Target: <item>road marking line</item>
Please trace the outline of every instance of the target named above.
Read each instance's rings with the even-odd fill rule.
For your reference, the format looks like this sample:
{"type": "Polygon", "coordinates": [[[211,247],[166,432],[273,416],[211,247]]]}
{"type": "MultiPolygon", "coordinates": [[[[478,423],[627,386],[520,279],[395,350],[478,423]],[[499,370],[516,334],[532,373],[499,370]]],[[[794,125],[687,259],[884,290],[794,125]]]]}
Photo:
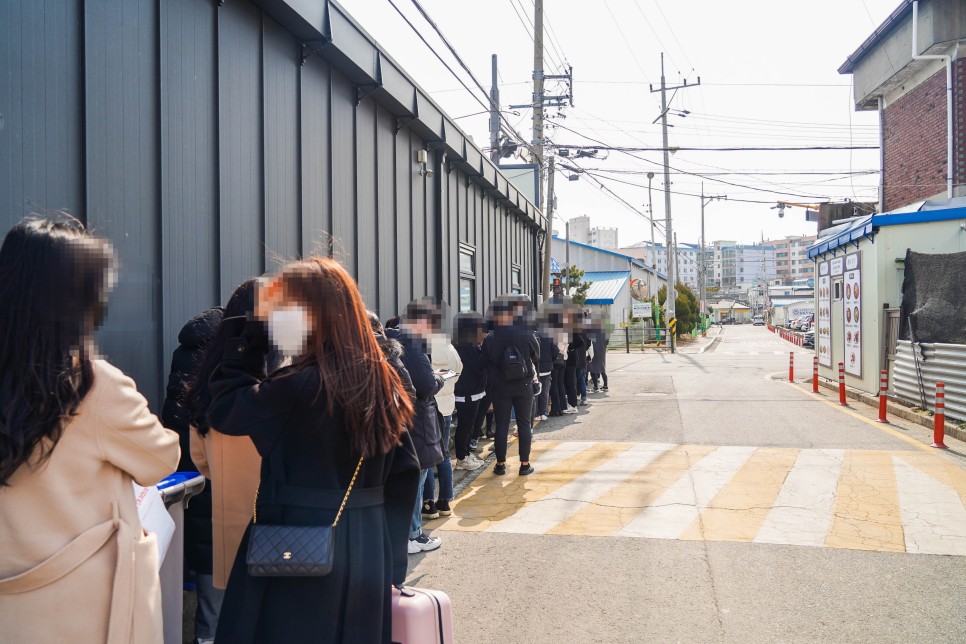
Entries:
{"type": "Polygon", "coordinates": [[[639,470],[646,467],[655,459],[675,446],[671,444],[636,444],[626,451],[602,463],[594,469],[566,484],[537,502],[527,505],[512,516],[489,527],[488,532],[508,532],[532,534],[543,534],[630,477],[639,470]]]}
{"type": "Polygon", "coordinates": [[[748,460],[757,448],[753,447],[735,447],[727,446],[718,448],[693,466],[650,507],[641,512],[632,522],[617,532],[617,536],[674,539],[681,534],[748,460]]]}
{"type": "Polygon", "coordinates": [[[907,552],[946,555],[966,555],[966,509],[956,491],[948,487],[909,464],[897,456],[893,456],[907,552]]]}
{"type": "Polygon", "coordinates": [[[879,423],[835,402],[806,391],[793,383],[768,377],[765,379],[780,382],[791,387],[803,394],[807,398],[821,402],[841,412],[868,424],[873,427],[881,431],[886,432],[926,452],[932,452],[932,448],[925,444],[911,437],[907,436],[885,424],[879,423]]]}
{"type": "Polygon", "coordinates": [[[547,534],[596,536],[613,536],[623,527],[633,521],[643,508],[650,506],[685,474],[693,464],[714,450],[714,446],[679,445],[659,456],[645,467],[641,468],[621,484],[616,485],[607,492],[548,531],[547,534]]]}
{"type": "Polygon", "coordinates": [[[824,545],[832,547],[881,551],[905,552],[904,532],[900,512],[896,479],[891,454],[884,452],[866,451],[846,451],[837,491],[832,524],[824,545]]]}
{"type": "Polygon", "coordinates": [[[531,459],[539,474],[531,477],[517,476],[513,470],[518,466],[519,460],[507,461],[508,476],[497,476],[489,472],[483,474],[472,483],[467,493],[453,503],[453,516],[434,526],[439,529],[465,531],[484,531],[494,524],[513,515],[528,504],[540,500],[577,476],[582,475],[596,467],[601,461],[612,458],[630,447],[630,443],[601,443],[574,441],[559,443],[540,454],[537,449],[543,441],[536,441],[531,459]]]}
{"type": "Polygon", "coordinates": [[[831,521],[839,474],[843,458],[843,449],[808,449],[802,451],[788,475],[775,503],[754,541],[760,543],[820,546],[824,544],[831,521]]]}
{"type": "Polygon", "coordinates": [[[759,448],[693,523],[679,538],[686,540],[742,541],[750,541],[754,539],[779,493],[788,472],[793,466],[799,453],[796,448],[759,448]]]}

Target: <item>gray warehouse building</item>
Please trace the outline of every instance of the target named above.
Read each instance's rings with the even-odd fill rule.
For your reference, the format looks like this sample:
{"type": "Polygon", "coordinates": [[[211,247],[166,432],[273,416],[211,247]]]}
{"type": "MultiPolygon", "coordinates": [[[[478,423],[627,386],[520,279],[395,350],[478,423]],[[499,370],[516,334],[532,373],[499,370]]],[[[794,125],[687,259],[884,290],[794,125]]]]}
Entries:
{"type": "Polygon", "coordinates": [[[319,0],[10,0],[0,3],[0,222],[3,232],[27,214],[67,211],[113,242],[123,266],[99,344],[112,361],[134,377],[154,406],[160,402],[169,360],[183,322],[203,309],[223,302],[240,281],[271,270],[281,261],[316,253],[339,257],[356,277],[368,305],[387,318],[416,296],[439,296],[454,310],[483,307],[494,296],[513,290],[534,294],[540,290],[540,254],[547,226],[543,215],[337,3],[319,0]]]}

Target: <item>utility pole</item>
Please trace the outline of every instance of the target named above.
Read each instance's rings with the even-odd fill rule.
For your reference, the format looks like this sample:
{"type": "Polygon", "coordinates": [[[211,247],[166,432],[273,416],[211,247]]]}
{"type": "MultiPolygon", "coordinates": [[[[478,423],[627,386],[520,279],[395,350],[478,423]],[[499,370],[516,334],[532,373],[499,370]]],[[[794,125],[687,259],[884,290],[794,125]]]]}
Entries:
{"type": "Polygon", "coordinates": [[[497,54],[491,55],[491,80],[490,103],[490,119],[489,123],[490,141],[490,158],[493,163],[499,165],[499,161],[501,157],[499,146],[500,120],[500,111],[497,54]]]}
{"type": "Polygon", "coordinates": [[[649,296],[656,297],[656,293],[653,290],[653,280],[656,275],[656,250],[654,230],[653,209],[651,184],[654,177],[654,172],[647,172],[648,184],[648,216],[650,224],[651,240],[651,265],[652,271],[649,277],[648,287],[649,296]]]}
{"type": "Polygon", "coordinates": [[[717,200],[726,200],[728,196],[722,195],[704,196],[702,181],[701,190],[701,230],[699,276],[700,282],[699,295],[701,310],[701,316],[704,317],[706,304],[707,269],[707,262],[705,246],[705,206],[712,201],[717,200]]]}
{"type": "MultiPolygon", "coordinates": [[[[650,86],[650,93],[659,91],[661,95],[661,114],[663,141],[664,184],[665,192],[665,216],[666,238],[668,249],[668,283],[666,303],[667,317],[669,321],[675,319],[676,280],[676,272],[670,254],[673,241],[672,229],[669,160],[668,126],[667,119],[668,108],[666,93],[668,89],[675,90],[695,86],[689,85],[685,78],[682,85],[669,87],[666,83],[664,67],[664,55],[662,51],[661,56],[661,85],[657,90],[650,86]]],[[[669,333],[669,347],[674,353],[674,333],[669,333]]],[[[700,85],[700,77],[698,77],[696,85],[700,85]]]]}
{"type": "Polygon", "coordinates": [[[568,220],[565,224],[565,261],[566,265],[564,269],[565,279],[564,285],[565,287],[565,296],[569,298],[570,294],[570,221],[568,220]]]}
{"type": "Polygon", "coordinates": [[[545,244],[543,260],[543,277],[542,281],[543,301],[549,300],[551,296],[550,285],[550,276],[552,241],[553,213],[555,205],[554,189],[555,167],[555,157],[551,156],[549,160],[549,167],[547,183],[547,229],[545,237],[545,244]]]}
{"type": "MultiPolygon", "coordinates": [[[[543,37],[544,31],[543,0],[534,0],[534,40],[532,105],[533,109],[533,128],[531,162],[536,165],[538,184],[538,192],[542,192],[544,184],[544,172],[543,168],[544,154],[544,56],[543,37]]],[[[546,222],[546,242],[544,248],[544,279],[542,285],[545,299],[549,299],[549,273],[552,244],[552,215],[548,214],[546,222]]],[[[545,214],[552,213],[552,194],[548,194],[551,183],[548,187],[548,193],[543,195],[546,206],[538,204],[545,214]]],[[[551,169],[548,181],[553,182],[551,169]]]]}

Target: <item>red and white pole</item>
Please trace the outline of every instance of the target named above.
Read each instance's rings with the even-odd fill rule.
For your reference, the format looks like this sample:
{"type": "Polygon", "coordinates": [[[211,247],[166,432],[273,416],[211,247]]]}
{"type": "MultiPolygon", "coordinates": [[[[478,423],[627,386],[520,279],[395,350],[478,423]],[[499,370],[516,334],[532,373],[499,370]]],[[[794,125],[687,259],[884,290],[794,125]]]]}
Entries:
{"type": "Polygon", "coordinates": [[[845,375],[844,364],[840,362],[838,365],[839,389],[839,404],[843,406],[847,406],[846,397],[845,375]]]}
{"type": "Polygon", "coordinates": [[[930,447],[941,449],[949,449],[944,443],[944,418],[945,414],[944,409],[944,382],[936,382],[936,392],[934,420],[934,440],[930,447]]]}
{"type": "Polygon", "coordinates": [[[819,363],[819,359],[817,355],[813,357],[813,363],[812,386],[812,393],[818,393],[819,389],[818,371],[819,363]]]}
{"type": "Polygon", "coordinates": [[[888,370],[880,370],[880,377],[879,404],[879,414],[877,422],[886,424],[890,424],[887,418],[887,405],[888,399],[887,395],[888,379],[888,370]]]}
{"type": "Polygon", "coordinates": [[[794,383],[794,352],[789,352],[789,374],[788,378],[790,383],[794,383]]]}

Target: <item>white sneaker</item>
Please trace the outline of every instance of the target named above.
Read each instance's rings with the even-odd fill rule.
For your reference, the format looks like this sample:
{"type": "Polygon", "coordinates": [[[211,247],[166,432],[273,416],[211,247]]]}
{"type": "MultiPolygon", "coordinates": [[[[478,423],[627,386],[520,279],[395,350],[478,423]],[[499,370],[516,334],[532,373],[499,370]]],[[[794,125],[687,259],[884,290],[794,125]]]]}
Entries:
{"type": "Polygon", "coordinates": [[[578,412],[576,408],[571,407],[562,411],[563,414],[577,414],[578,412]]]}
{"type": "Polygon", "coordinates": [[[441,539],[437,537],[432,537],[424,533],[415,539],[410,539],[408,545],[408,554],[417,554],[421,552],[426,552],[438,549],[441,545],[441,539]]]}
{"type": "Polygon", "coordinates": [[[539,420],[544,421],[548,420],[548,415],[541,415],[539,418],[539,420]]]}
{"type": "Polygon", "coordinates": [[[471,460],[472,455],[464,459],[458,459],[454,469],[457,470],[472,471],[477,469],[483,465],[482,463],[477,460],[471,460]]]}
{"type": "Polygon", "coordinates": [[[468,460],[469,459],[473,462],[478,464],[482,466],[485,462],[484,460],[479,458],[476,454],[471,452],[468,456],[468,460]]]}

